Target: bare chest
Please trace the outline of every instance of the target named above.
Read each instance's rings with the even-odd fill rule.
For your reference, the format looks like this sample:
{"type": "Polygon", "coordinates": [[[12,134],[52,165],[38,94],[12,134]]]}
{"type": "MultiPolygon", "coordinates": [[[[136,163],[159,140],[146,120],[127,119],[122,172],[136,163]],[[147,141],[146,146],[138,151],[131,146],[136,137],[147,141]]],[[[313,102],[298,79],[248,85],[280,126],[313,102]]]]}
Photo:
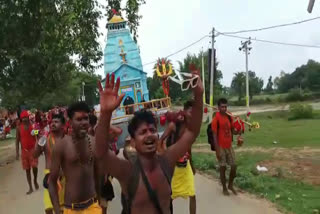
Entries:
{"type": "Polygon", "coordinates": [[[94,163],[93,151],[87,146],[83,146],[79,148],[79,147],[71,142],[66,145],[64,153],[63,163],[62,165],[66,172],[65,174],[67,174],[71,173],[78,176],[92,176],[94,170],[94,166],[93,161],[94,163]]]}
{"type": "Polygon", "coordinates": [[[78,165],[76,164],[85,165],[91,165],[93,162],[94,157],[93,152],[93,148],[92,150],[91,145],[77,145],[73,143],[68,143],[65,150],[64,157],[65,163],[69,165],[78,165]]]}
{"type": "MultiPolygon", "coordinates": [[[[158,169],[152,172],[148,173],[148,172],[145,173],[148,179],[150,185],[153,190],[156,194],[159,200],[160,206],[164,208],[162,209],[164,210],[168,209],[170,205],[171,189],[170,184],[169,184],[167,179],[163,173],[160,167],[156,168],[158,169]]],[[[137,209],[136,208],[141,211],[147,209],[150,211],[152,210],[156,211],[153,202],[152,202],[148,193],[148,190],[143,180],[141,174],[139,180],[139,181],[136,193],[132,205],[133,211],[137,209]]]]}

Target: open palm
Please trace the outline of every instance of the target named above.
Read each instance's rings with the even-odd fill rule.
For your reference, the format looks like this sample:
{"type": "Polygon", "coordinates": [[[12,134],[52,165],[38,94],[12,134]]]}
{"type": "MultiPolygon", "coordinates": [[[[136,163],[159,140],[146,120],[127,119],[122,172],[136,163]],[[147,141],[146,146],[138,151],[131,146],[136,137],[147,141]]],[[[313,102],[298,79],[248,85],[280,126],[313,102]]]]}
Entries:
{"type": "Polygon", "coordinates": [[[111,112],[117,108],[120,104],[124,96],[124,94],[122,94],[119,96],[118,97],[118,93],[120,85],[120,79],[118,78],[115,84],[114,78],[115,80],[115,77],[113,73],[111,76],[111,81],[110,79],[110,75],[108,74],[107,74],[105,86],[104,90],[100,82],[99,81],[98,85],[100,96],[100,108],[101,112],[111,112]]]}
{"type": "Polygon", "coordinates": [[[202,81],[200,77],[200,71],[197,69],[196,69],[192,71],[192,74],[195,75],[199,76],[198,82],[196,87],[193,90],[193,91],[196,97],[197,96],[202,96],[202,95],[204,91],[203,85],[202,81]]]}

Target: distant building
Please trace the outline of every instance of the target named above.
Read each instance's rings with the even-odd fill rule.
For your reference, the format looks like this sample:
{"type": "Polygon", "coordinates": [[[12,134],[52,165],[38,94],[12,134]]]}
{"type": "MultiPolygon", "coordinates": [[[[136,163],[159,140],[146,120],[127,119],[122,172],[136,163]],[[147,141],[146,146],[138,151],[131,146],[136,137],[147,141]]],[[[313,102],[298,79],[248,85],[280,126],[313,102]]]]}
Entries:
{"type": "Polygon", "coordinates": [[[142,62],[141,61],[140,52],[137,45],[132,38],[129,30],[126,26],[127,22],[117,15],[114,15],[109,21],[106,26],[108,30],[106,41],[106,45],[104,51],[104,71],[105,75],[115,73],[116,78],[120,77],[121,82],[120,89],[120,93],[126,93],[124,101],[128,95],[134,100],[134,103],[138,103],[142,100],[149,101],[149,92],[147,88],[147,74],[143,70],[142,62]]]}

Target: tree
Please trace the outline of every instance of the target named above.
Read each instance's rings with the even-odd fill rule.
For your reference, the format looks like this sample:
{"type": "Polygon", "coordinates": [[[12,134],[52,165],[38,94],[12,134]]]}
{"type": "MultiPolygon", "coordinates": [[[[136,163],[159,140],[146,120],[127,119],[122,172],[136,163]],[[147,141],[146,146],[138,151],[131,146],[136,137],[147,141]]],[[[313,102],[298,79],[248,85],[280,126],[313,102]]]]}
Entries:
{"type": "Polygon", "coordinates": [[[2,1],[0,8],[0,23],[1,27],[0,38],[0,83],[3,92],[1,95],[2,101],[2,105],[14,107],[18,105],[26,105],[29,107],[39,107],[43,106],[54,99],[67,103],[73,99],[74,93],[70,86],[74,72],[83,71],[93,73],[102,56],[102,52],[97,39],[100,34],[98,31],[98,20],[101,16],[99,9],[99,5],[97,0],[78,0],[72,1],[44,0],[42,1],[2,1]]]}
{"type": "Polygon", "coordinates": [[[123,13],[123,11],[125,12],[127,21],[130,31],[133,35],[134,41],[137,42],[138,35],[137,30],[140,24],[140,20],[142,17],[139,13],[139,9],[141,5],[145,4],[145,0],[127,0],[126,5],[126,6],[123,10],[121,7],[121,0],[107,0],[108,4],[107,8],[107,14],[108,20],[110,20],[114,14],[113,10],[117,11],[121,17],[123,13]]]}
{"type": "MultiPolygon", "coordinates": [[[[244,72],[237,72],[239,73],[235,73],[231,83],[231,88],[233,92],[234,93],[238,95],[238,100],[240,101],[244,96],[246,92],[246,73],[244,72]]],[[[256,76],[255,72],[251,71],[249,71],[249,95],[251,100],[253,97],[253,95],[260,94],[262,90],[263,84],[263,80],[260,78],[256,76]]]]}
{"type": "Polygon", "coordinates": [[[85,83],[84,88],[85,102],[91,107],[98,104],[99,102],[99,95],[97,87],[97,82],[102,79],[101,76],[84,72],[76,72],[73,77],[72,84],[76,89],[77,94],[77,98],[81,96],[82,96],[82,82],[84,82],[85,83]]]}
{"type": "Polygon", "coordinates": [[[251,100],[253,97],[253,95],[256,95],[261,93],[264,83],[264,82],[261,78],[257,77],[255,72],[251,71],[249,71],[249,95],[251,100]]]}
{"type": "Polygon", "coordinates": [[[274,92],[273,91],[273,87],[272,76],[270,76],[268,80],[268,82],[265,89],[265,92],[270,93],[274,92]]]}
{"type": "MultiPolygon", "coordinates": [[[[102,17],[101,9],[102,7],[97,0],[76,0],[72,1],[62,0],[46,0],[38,1],[32,0],[30,1],[1,1],[0,6],[0,23],[1,27],[0,36],[0,93],[1,105],[14,108],[20,105],[39,108],[52,105],[57,102],[66,104],[77,99],[77,86],[74,80],[74,76],[79,72],[85,72],[92,74],[97,68],[101,66],[99,63],[102,57],[102,53],[101,48],[98,42],[98,38],[101,34],[98,30],[98,19],[102,17]]],[[[125,10],[128,17],[128,25],[137,38],[137,29],[141,16],[136,16],[138,11],[139,7],[145,1],[139,0],[128,0],[127,5],[125,10]]],[[[120,9],[120,0],[115,1],[108,0],[109,6],[106,13],[111,14],[111,4],[120,9]]]]}
{"type": "Polygon", "coordinates": [[[313,91],[317,91],[320,90],[320,63],[313,60],[308,60],[307,64],[297,67],[293,73],[287,73],[281,72],[280,76],[276,78],[275,79],[275,84],[278,91],[278,92],[283,93],[288,92],[289,90],[294,88],[309,89],[313,91]]]}
{"type": "Polygon", "coordinates": [[[244,72],[236,72],[234,76],[231,83],[231,89],[233,93],[238,95],[238,101],[239,101],[244,97],[245,93],[245,85],[246,77],[244,72]]]}
{"type": "Polygon", "coordinates": [[[156,91],[160,88],[162,91],[161,83],[160,79],[155,75],[152,76],[154,77],[148,77],[147,79],[147,83],[149,91],[149,95],[150,99],[156,99],[156,91]]]}

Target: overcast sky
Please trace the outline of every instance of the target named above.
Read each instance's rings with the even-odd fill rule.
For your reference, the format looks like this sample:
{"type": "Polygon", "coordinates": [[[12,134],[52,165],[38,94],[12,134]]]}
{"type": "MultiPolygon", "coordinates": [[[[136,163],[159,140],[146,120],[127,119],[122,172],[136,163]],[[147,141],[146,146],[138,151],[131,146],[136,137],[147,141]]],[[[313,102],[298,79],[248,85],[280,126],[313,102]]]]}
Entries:
{"type": "MultiPolygon", "coordinates": [[[[146,4],[141,7],[140,12],[142,17],[138,31],[139,36],[138,41],[141,51],[142,65],[153,61],[160,57],[164,57],[186,46],[208,34],[214,27],[221,32],[243,30],[293,22],[315,17],[320,14],[320,1],[316,0],[313,11],[310,15],[306,10],[309,0],[146,0],[146,4]]],[[[253,41],[251,53],[249,57],[249,69],[255,71],[257,75],[263,78],[265,83],[270,75],[274,77],[279,75],[281,70],[292,73],[297,66],[306,63],[308,59],[320,60],[320,49],[285,46],[262,43],[253,41]]],[[[315,45],[320,46],[320,19],[306,23],[287,27],[236,35],[282,42],[315,45]]],[[[229,87],[234,73],[245,69],[245,58],[244,53],[239,51],[241,39],[218,36],[216,40],[217,58],[219,62],[219,68],[223,74],[223,84],[229,87]]],[[[177,61],[182,60],[188,52],[197,54],[202,48],[206,49],[210,46],[209,37],[184,51],[169,58],[177,67],[177,61]]],[[[107,31],[105,27],[107,19],[99,21],[100,31],[104,34],[99,40],[103,50],[105,44],[105,38],[107,31]]],[[[151,75],[153,64],[144,67],[144,71],[151,75]]],[[[102,68],[97,72],[104,76],[102,68]]],[[[105,0],[98,0],[104,4],[105,0]]]]}

